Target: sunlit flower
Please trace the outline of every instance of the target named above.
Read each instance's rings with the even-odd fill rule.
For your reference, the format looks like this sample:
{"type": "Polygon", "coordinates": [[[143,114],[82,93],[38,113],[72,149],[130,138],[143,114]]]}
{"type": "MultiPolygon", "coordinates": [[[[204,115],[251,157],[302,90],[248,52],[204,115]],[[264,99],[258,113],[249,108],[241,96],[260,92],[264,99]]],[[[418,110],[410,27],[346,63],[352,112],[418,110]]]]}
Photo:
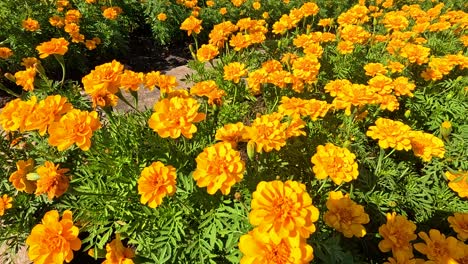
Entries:
{"type": "Polygon", "coordinates": [[[50,161],[46,161],[43,165],[37,168],[36,173],[40,176],[36,183],[37,187],[35,194],[38,195],[45,193],[47,193],[48,199],[51,200],[55,197],[59,197],[65,193],[68,188],[69,184],[69,178],[65,174],[70,170],[65,168],[59,170],[59,165],[56,165],[50,161]]]}
{"type": "Polygon", "coordinates": [[[412,149],[415,155],[416,156],[422,158],[422,160],[428,162],[434,157],[443,158],[445,153],[445,149],[443,141],[439,138],[431,134],[420,131],[414,131],[410,133],[410,137],[412,149]]]}
{"type": "Polygon", "coordinates": [[[454,191],[458,193],[459,197],[468,197],[468,172],[464,171],[461,171],[454,173],[448,171],[444,173],[446,174],[445,175],[449,181],[448,186],[454,191]]]}
{"type": "Polygon", "coordinates": [[[410,63],[415,63],[419,65],[421,65],[428,62],[429,60],[430,48],[425,47],[420,45],[408,43],[400,50],[400,56],[401,56],[408,59],[410,63]]]}
{"type": "Polygon", "coordinates": [[[122,9],[120,7],[114,6],[116,7],[109,7],[104,10],[102,14],[103,14],[104,17],[110,20],[114,20],[122,13],[122,9]]]}
{"type": "Polygon", "coordinates": [[[151,71],[145,75],[144,80],[145,87],[151,91],[157,86],[162,94],[166,94],[172,92],[175,87],[177,87],[178,84],[175,76],[166,75],[162,74],[158,71],[151,71]]]}
{"type": "Polygon", "coordinates": [[[391,62],[388,62],[387,68],[393,73],[398,72],[402,72],[405,67],[404,65],[398,62],[394,61],[389,61],[391,62]]]}
{"type": "Polygon", "coordinates": [[[247,1],[245,0],[231,0],[231,1],[234,6],[239,7],[245,2],[247,1]]]}
{"type": "Polygon", "coordinates": [[[202,20],[200,20],[194,17],[195,16],[191,16],[186,19],[183,22],[180,27],[180,29],[187,31],[188,36],[189,36],[193,33],[191,32],[198,34],[203,29],[202,26],[202,20]]]}
{"type": "Polygon", "coordinates": [[[211,60],[215,58],[219,53],[217,46],[216,46],[209,44],[203,44],[197,51],[197,59],[201,62],[206,62],[211,60]]]}
{"type": "Polygon", "coordinates": [[[215,139],[218,140],[229,143],[231,144],[234,149],[236,147],[238,142],[243,140],[242,136],[245,132],[243,123],[239,122],[238,123],[232,124],[227,124],[217,130],[215,135],[215,139]]]}
{"type": "Polygon", "coordinates": [[[245,64],[243,63],[237,62],[233,62],[228,64],[223,67],[224,71],[224,77],[223,75],[224,80],[229,80],[234,82],[235,83],[239,83],[241,78],[246,75],[247,75],[248,72],[245,68],[245,64]]]}
{"type": "Polygon", "coordinates": [[[193,173],[193,177],[197,183],[197,186],[202,187],[207,187],[207,192],[213,195],[219,190],[225,195],[230,193],[231,188],[235,183],[239,182],[243,179],[243,175],[245,171],[245,164],[241,157],[239,152],[233,149],[230,143],[220,142],[204,149],[203,152],[198,155],[196,159],[197,167],[193,173]]]}
{"type": "Polygon", "coordinates": [[[34,109],[36,105],[37,99],[34,95],[30,100],[26,101],[22,101],[22,100],[18,98],[8,102],[2,110],[0,114],[0,123],[5,131],[15,131],[19,130],[21,132],[25,132],[25,122],[28,116],[32,115],[34,109]]]}
{"type": "Polygon", "coordinates": [[[82,15],[79,10],[75,9],[70,9],[72,10],[68,10],[65,15],[65,22],[66,24],[71,23],[78,23],[82,15]]]}
{"type": "Polygon", "coordinates": [[[450,222],[450,227],[456,232],[459,239],[463,241],[467,240],[468,238],[468,213],[454,213],[454,216],[449,216],[448,219],[449,224],[450,222]]]}
{"type": "Polygon", "coordinates": [[[257,227],[259,231],[267,233],[273,243],[278,244],[285,238],[307,238],[316,231],[314,223],[318,220],[319,212],[317,208],[312,204],[312,200],[306,189],[305,185],[299,182],[289,180],[285,182],[280,181],[262,182],[258,183],[256,190],[252,195],[251,210],[249,214],[249,220],[252,225],[257,227]]]}
{"type": "Polygon", "coordinates": [[[255,144],[255,148],[256,152],[261,153],[262,151],[269,152],[274,149],[278,150],[286,144],[286,139],[285,126],[281,122],[283,118],[283,114],[277,113],[273,113],[271,114],[263,115],[259,117],[258,116],[248,128],[246,125],[245,130],[244,139],[248,140],[250,144],[255,144]]]}
{"type": "Polygon", "coordinates": [[[379,140],[378,145],[384,149],[389,148],[394,148],[397,150],[408,150],[412,148],[411,139],[411,127],[410,127],[399,121],[394,121],[390,119],[383,118],[379,118],[375,122],[376,126],[371,126],[367,132],[366,135],[374,139],[379,140]]]}
{"type": "Polygon", "coordinates": [[[215,104],[220,106],[221,102],[221,98],[226,94],[224,90],[221,89],[220,90],[215,81],[211,80],[206,80],[208,81],[204,81],[196,83],[190,90],[190,94],[192,94],[198,96],[204,96],[208,97],[208,103],[211,105],[215,104]]]}
{"type": "Polygon", "coordinates": [[[144,82],[144,75],[143,73],[139,73],[129,70],[124,70],[120,77],[120,86],[127,91],[129,90],[133,91],[137,91],[144,82]]]}
{"type": "Polygon", "coordinates": [[[318,25],[324,27],[331,26],[333,22],[333,19],[331,18],[326,18],[324,19],[320,19],[318,23],[318,25]]]}
{"type": "Polygon", "coordinates": [[[318,13],[320,9],[316,3],[311,1],[309,2],[305,2],[300,8],[300,9],[303,13],[305,17],[318,14],[318,13]]]}
{"type": "Polygon", "coordinates": [[[329,193],[329,197],[326,203],[328,210],[324,216],[325,223],[343,234],[344,236],[349,238],[353,236],[362,237],[366,235],[366,230],[363,225],[369,223],[370,219],[368,214],[364,212],[364,207],[355,203],[355,202],[350,199],[348,194],[345,195],[340,191],[335,192],[333,191],[329,193]]]}
{"type": "Polygon", "coordinates": [[[13,199],[6,194],[5,194],[1,197],[0,198],[0,216],[3,216],[4,214],[6,209],[8,209],[12,208],[12,203],[11,205],[12,200],[13,199]]]}
{"type": "Polygon", "coordinates": [[[41,43],[40,45],[35,48],[37,49],[39,53],[39,57],[42,59],[54,54],[63,55],[68,51],[68,48],[69,42],[63,38],[52,38],[50,41],[41,43]]]}
{"type": "Polygon", "coordinates": [[[352,153],[346,148],[342,148],[334,145],[328,142],[325,146],[321,145],[317,146],[317,153],[310,159],[313,165],[313,171],[317,179],[324,179],[328,176],[332,179],[335,184],[339,185],[343,182],[349,182],[357,178],[358,174],[358,165],[355,160],[356,156],[352,153]]]}
{"type": "Polygon", "coordinates": [[[412,92],[416,87],[416,85],[414,83],[410,82],[409,81],[407,77],[400,76],[393,80],[393,84],[392,82],[393,87],[393,91],[396,96],[402,96],[404,95],[412,97],[414,96],[412,92]]]}
{"type": "Polygon", "coordinates": [[[387,252],[392,251],[393,256],[397,259],[401,259],[405,258],[409,259],[413,257],[413,250],[412,246],[410,242],[418,237],[415,233],[416,226],[412,221],[407,220],[406,216],[398,215],[394,212],[392,213],[387,213],[387,223],[379,227],[379,232],[383,239],[378,245],[379,249],[383,252],[387,252]]]}
{"type": "Polygon", "coordinates": [[[338,51],[342,54],[349,54],[353,52],[354,48],[354,44],[350,41],[340,41],[337,46],[338,51]]]}
{"type": "Polygon", "coordinates": [[[155,208],[161,204],[164,197],[168,195],[171,196],[175,193],[176,189],[176,169],[171,165],[166,166],[162,163],[158,161],[153,163],[149,166],[144,168],[138,181],[138,192],[141,196],[140,200],[142,204],[148,203],[149,208],[155,208]]]}
{"type": "Polygon", "coordinates": [[[463,248],[463,243],[459,241],[455,238],[450,236],[446,238],[446,236],[435,229],[431,229],[428,234],[425,232],[419,232],[419,236],[425,243],[418,243],[414,245],[415,249],[426,256],[431,262],[425,262],[428,263],[450,263],[449,261],[453,262],[455,258],[456,259],[463,257],[464,253],[463,248]]]}
{"type": "Polygon", "coordinates": [[[7,59],[13,55],[13,51],[10,48],[6,47],[0,47],[0,58],[3,59],[7,59]]]}
{"type": "Polygon", "coordinates": [[[81,241],[78,237],[79,231],[78,227],[74,226],[72,218],[72,212],[68,210],[64,211],[61,221],[57,210],[51,210],[45,214],[42,220],[42,223],[36,225],[32,230],[25,243],[29,246],[28,253],[29,258],[36,264],[61,264],[65,262],[70,262],[73,258],[73,251],[78,251],[81,247],[81,241]]]}
{"type": "Polygon", "coordinates": [[[106,244],[106,259],[101,263],[104,264],[132,264],[134,263],[132,259],[135,255],[133,249],[125,247],[124,246],[121,241],[120,235],[121,234],[117,233],[115,239],[113,239],[110,243],[106,244]]]}
{"type": "Polygon", "coordinates": [[[312,55],[305,55],[304,57],[300,57],[296,59],[293,63],[292,67],[293,71],[293,75],[301,79],[305,82],[309,84],[310,84],[316,81],[319,70],[321,65],[316,56],[312,55]]]}
{"type": "Polygon", "coordinates": [[[118,92],[121,85],[121,76],[123,72],[124,66],[114,59],[112,62],[99,65],[87,75],[82,78],[82,82],[84,87],[85,92],[92,97],[93,107],[95,108],[98,106],[104,107],[107,106],[116,106],[118,98],[114,95],[118,92]]]}
{"type": "Polygon", "coordinates": [[[28,17],[27,19],[22,21],[22,26],[25,30],[33,32],[38,30],[40,29],[40,25],[38,21],[28,17]]]}
{"type": "Polygon", "coordinates": [[[224,8],[220,8],[219,12],[222,16],[223,15],[227,14],[227,8],[223,7],[224,8]]]}
{"type": "Polygon", "coordinates": [[[15,74],[16,84],[22,86],[24,91],[33,91],[34,89],[34,82],[36,74],[36,70],[35,67],[30,67],[25,70],[16,72],[15,74]]]}
{"type": "Polygon", "coordinates": [[[35,66],[36,64],[40,64],[40,62],[37,58],[33,57],[25,57],[27,58],[23,58],[21,64],[23,66],[26,68],[36,67],[35,66]]]}
{"type": "Polygon", "coordinates": [[[384,65],[380,63],[368,63],[364,66],[365,74],[372,77],[377,75],[378,74],[386,74],[387,72],[387,71],[384,65]]]}
{"type": "Polygon", "coordinates": [[[63,97],[59,95],[51,95],[42,100],[38,102],[34,110],[34,114],[28,116],[25,121],[25,130],[29,131],[32,130],[38,130],[40,135],[45,135],[48,127],[55,121],[59,121],[61,117],[74,107],[68,102],[66,97],[63,97]]]}
{"type": "Polygon", "coordinates": [[[34,161],[33,159],[29,159],[25,161],[20,159],[17,163],[16,161],[16,166],[17,170],[13,173],[10,175],[9,180],[18,191],[23,191],[30,194],[35,192],[36,187],[36,183],[33,181],[27,179],[27,174],[33,171],[34,169],[34,161]]]}
{"type": "Polygon", "coordinates": [[[330,108],[331,106],[326,101],[322,101],[314,99],[306,100],[299,98],[290,98],[283,96],[281,99],[281,103],[278,108],[278,112],[287,115],[299,114],[301,116],[308,116],[314,121],[318,119],[318,117],[324,117],[330,108]]]}

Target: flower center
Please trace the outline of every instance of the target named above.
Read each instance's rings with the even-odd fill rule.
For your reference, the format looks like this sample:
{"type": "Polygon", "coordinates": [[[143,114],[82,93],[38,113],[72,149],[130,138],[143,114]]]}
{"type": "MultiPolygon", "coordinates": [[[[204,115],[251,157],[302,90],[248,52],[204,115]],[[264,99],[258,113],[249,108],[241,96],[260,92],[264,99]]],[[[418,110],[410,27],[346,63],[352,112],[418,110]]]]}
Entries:
{"type": "Polygon", "coordinates": [[[267,254],[266,259],[268,260],[267,263],[284,264],[289,263],[288,259],[289,259],[290,252],[290,248],[286,245],[286,243],[282,241],[279,245],[277,245],[271,244],[271,248],[267,254]]]}
{"type": "Polygon", "coordinates": [[[280,197],[282,198],[279,198],[273,202],[273,211],[276,216],[276,218],[283,220],[290,215],[293,208],[293,204],[290,199],[285,199],[284,197],[280,197]]]}

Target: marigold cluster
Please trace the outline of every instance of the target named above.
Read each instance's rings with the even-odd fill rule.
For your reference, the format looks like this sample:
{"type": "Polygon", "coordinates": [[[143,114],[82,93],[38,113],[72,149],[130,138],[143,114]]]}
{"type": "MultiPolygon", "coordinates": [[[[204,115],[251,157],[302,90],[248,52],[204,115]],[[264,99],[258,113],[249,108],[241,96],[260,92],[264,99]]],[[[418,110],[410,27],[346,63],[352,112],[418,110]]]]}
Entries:
{"type": "Polygon", "coordinates": [[[316,121],[319,117],[323,118],[331,107],[326,101],[322,101],[314,99],[307,100],[293,97],[291,98],[284,96],[281,99],[281,103],[278,108],[278,112],[287,115],[292,115],[297,114],[302,117],[309,116],[311,120],[316,121]]]}
{"type": "Polygon", "coordinates": [[[84,87],[85,92],[91,96],[94,109],[98,106],[103,107],[110,106],[114,106],[118,103],[118,98],[115,94],[118,92],[121,85],[121,76],[123,72],[124,66],[116,60],[111,61],[113,62],[103,64],[98,66],[88,74],[82,78],[82,82],[84,87]]]}
{"type": "Polygon", "coordinates": [[[148,203],[149,208],[155,208],[161,204],[164,197],[170,195],[168,196],[172,196],[176,190],[176,170],[172,165],[165,166],[162,162],[156,161],[158,162],[153,162],[150,166],[146,167],[142,170],[140,178],[138,180],[138,192],[141,196],[140,202],[144,204],[148,203]]]}
{"type": "Polygon", "coordinates": [[[147,73],[144,77],[144,83],[145,87],[151,91],[157,86],[162,94],[167,94],[173,91],[173,90],[178,84],[175,77],[173,76],[166,75],[162,74],[158,71],[154,71],[147,73]]]}

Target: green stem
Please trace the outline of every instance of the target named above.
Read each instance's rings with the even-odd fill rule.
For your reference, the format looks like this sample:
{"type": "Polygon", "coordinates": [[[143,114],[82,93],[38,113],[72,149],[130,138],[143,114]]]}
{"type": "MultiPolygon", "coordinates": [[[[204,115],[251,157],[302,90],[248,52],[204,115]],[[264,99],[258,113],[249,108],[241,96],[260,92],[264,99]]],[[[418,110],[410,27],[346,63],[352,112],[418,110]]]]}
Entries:
{"type": "Polygon", "coordinates": [[[62,69],[62,78],[60,82],[61,87],[62,87],[65,79],[66,69],[65,70],[65,65],[64,61],[63,56],[55,54],[54,55],[54,56],[59,63],[62,69]]]}
{"type": "Polygon", "coordinates": [[[18,98],[20,97],[20,95],[16,93],[2,84],[1,82],[0,84],[0,89],[8,93],[9,94],[18,98]]]}

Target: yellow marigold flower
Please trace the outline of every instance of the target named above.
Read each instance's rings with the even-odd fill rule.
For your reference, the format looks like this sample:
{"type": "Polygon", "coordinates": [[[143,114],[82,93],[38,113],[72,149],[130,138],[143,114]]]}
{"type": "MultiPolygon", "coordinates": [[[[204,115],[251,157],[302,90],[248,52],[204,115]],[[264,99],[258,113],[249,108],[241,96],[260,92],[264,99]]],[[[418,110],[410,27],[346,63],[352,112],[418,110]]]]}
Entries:
{"type": "Polygon", "coordinates": [[[120,7],[114,6],[116,7],[109,7],[105,9],[104,10],[102,14],[106,19],[113,20],[117,19],[118,16],[122,13],[122,9],[120,7]]]}
{"type": "Polygon", "coordinates": [[[340,41],[337,46],[338,51],[342,54],[351,54],[353,52],[354,48],[354,44],[350,41],[340,41]]]}
{"type": "Polygon", "coordinates": [[[238,32],[236,35],[232,36],[229,42],[229,45],[233,47],[235,51],[239,51],[244,48],[246,48],[252,44],[250,37],[248,34],[245,34],[238,32]]]}
{"type": "Polygon", "coordinates": [[[268,78],[268,72],[264,69],[263,68],[253,71],[248,74],[248,78],[246,79],[248,86],[249,90],[252,94],[257,95],[261,93],[261,84],[263,84],[267,82],[268,78]]]}
{"type": "Polygon", "coordinates": [[[189,140],[197,130],[196,126],[193,123],[199,122],[205,119],[205,114],[197,112],[199,107],[198,103],[195,99],[191,98],[172,97],[170,98],[163,99],[157,102],[154,107],[154,112],[148,121],[149,125],[160,137],[165,138],[170,137],[174,139],[180,137],[181,134],[189,140]]]}
{"type": "Polygon", "coordinates": [[[331,26],[333,22],[333,18],[327,18],[323,19],[320,19],[318,23],[318,25],[324,27],[331,26]]]}
{"type": "Polygon", "coordinates": [[[239,122],[235,124],[227,124],[217,130],[215,135],[215,139],[218,140],[229,143],[231,144],[233,148],[236,148],[237,144],[239,141],[243,141],[243,135],[245,131],[243,123],[239,122]]]}
{"type": "Polygon", "coordinates": [[[261,153],[262,151],[269,152],[274,149],[278,150],[286,144],[286,139],[285,126],[281,122],[283,118],[283,114],[277,113],[272,113],[258,117],[254,120],[250,127],[245,127],[244,139],[248,140],[248,144],[255,144],[256,152],[261,153]]]}
{"type": "Polygon", "coordinates": [[[411,259],[406,257],[400,258],[394,257],[396,258],[390,257],[389,257],[387,262],[384,262],[384,264],[422,264],[426,263],[425,260],[421,259],[411,259]]]}
{"type": "Polygon", "coordinates": [[[305,17],[318,14],[318,13],[320,9],[316,3],[314,2],[305,2],[300,8],[300,9],[303,13],[305,17]]]}
{"type": "Polygon", "coordinates": [[[98,66],[87,75],[82,78],[82,82],[84,87],[85,92],[92,97],[93,105],[94,108],[98,106],[104,107],[109,105],[116,106],[118,98],[114,95],[118,92],[121,85],[121,76],[123,72],[124,66],[117,61],[113,60],[112,62],[103,64],[98,66]]]}
{"type": "Polygon", "coordinates": [[[129,70],[124,70],[120,77],[120,86],[127,91],[129,90],[133,91],[137,91],[144,82],[144,75],[143,73],[139,73],[129,70]]]}
{"type": "Polygon", "coordinates": [[[393,80],[390,78],[386,76],[379,74],[368,80],[368,85],[370,90],[377,94],[382,95],[390,95],[393,90],[393,80]]]}
{"type": "Polygon", "coordinates": [[[38,167],[36,171],[39,176],[39,178],[36,183],[37,184],[37,188],[35,192],[36,196],[47,192],[48,199],[51,200],[55,197],[59,197],[65,193],[68,188],[69,184],[69,178],[65,174],[70,170],[65,168],[59,170],[59,165],[56,165],[50,161],[46,161],[43,166],[38,167]]]}
{"type": "Polygon", "coordinates": [[[25,131],[25,122],[28,116],[32,115],[34,109],[36,105],[37,99],[34,95],[29,101],[23,101],[19,98],[8,102],[2,110],[0,114],[0,123],[5,131],[15,131],[19,130],[21,132],[25,131]]]}
{"type": "Polygon", "coordinates": [[[284,34],[287,30],[291,29],[296,25],[290,16],[286,14],[283,14],[281,18],[276,22],[273,24],[272,29],[272,33],[277,34],[284,34]]]}
{"type": "Polygon", "coordinates": [[[335,184],[339,185],[343,182],[349,182],[357,178],[358,174],[358,165],[355,160],[356,156],[352,153],[346,148],[338,147],[328,142],[325,146],[321,145],[317,146],[317,153],[311,157],[311,161],[314,165],[313,167],[313,171],[318,179],[324,179],[328,176],[332,179],[335,184]]]}
{"type": "Polygon", "coordinates": [[[383,239],[378,245],[379,249],[383,252],[389,252],[391,249],[393,256],[397,259],[402,259],[406,258],[409,259],[413,257],[413,249],[410,241],[417,239],[417,235],[415,234],[416,226],[413,222],[409,221],[406,217],[401,215],[397,215],[394,211],[393,213],[387,213],[387,223],[379,227],[379,232],[383,239]]]}
{"type": "Polygon", "coordinates": [[[286,126],[285,133],[286,138],[288,139],[292,137],[305,136],[306,132],[302,130],[305,128],[306,123],[301,119],[300,115],[296,114],[290,115],[292,116],[287,117],[285,125],[286,126]]]}
{"type": "Polygon", "coordinates": [[[239,83],[241,77],[246,76],[248,72],[245,68],[246,65],[243,63],[237,62],[233,62],[228,64],[223,67],[224,71],[224,77],[223,75],[224,80],[232,81],[235,83],[239,83]]]}
{"type": "Polygon", "coordinates": [[[89,50],[93,50],[97,48],[97,43],[93,40],[86,40],[85,43],[86,48],[89,50]]]}
{"type": "Polygon", "coordinates": [[[160,13],[157,15],[157,19],[160,21],[165,21],[167,19],[167,15],[164,13],[160,13]]]}
{"type": "Polygon", "coordinates": [[[402,11],[393,11],[386,13],[382,21],[382,22],[387,30],[391,30],[400,31],[405,29],[408,27],[409,23],[408,19],[405,17],[405,13],[402,11]]]}
{"type": "Polygon", "coordinates": [[[176,190],[176,169],[171,165],[166,166],[158,161],[153,163],[149,166],[144,168],[138,181],[138,192],[141,196],[140,200],[142,204],[148,203],[149,208],[155,208],[161,204],[164,197],[168,195],[172,196],[176,190]]]}
{"type": "Polygon", "coordinates": [[[25,30],[33,32],[38,30],[40,29],[40,25],[38,21],[31,18],[27,18],[27,19],[22,21],[22,26],[25,30]]]}
{"type": "Polygon", "coordinates": [[[378,74],[386,74],[387,72],[387,71],[384,65],[380,63],[369,63],[364,66],[365,74],[372,77],[377,75],[378,74]]]}
{"type": "Polygon", "coordinates": [[[417,63],[415,64],[421,65],[428,62],[429,60],[430,48],[425,47],[420,45],[408,43],[400,50],[400,56],[401,56],[408,59],[410,63],[417,63]]]}
{"type": "Polygon", "coordinates": [[[331,94],[336,94],[335,98],[332,103],[333,107],[336,109],[344,109],[346,115],[350,115],[352,106],[364,106],[364,105],[377,103],[379,99],[378,95],[375,90],[368,86],[361,84],[353,84],[348,81],[344,80],[336,80],[338,81],[333,81],[325,86],[325,90],[331,94]],[[342,87],[337,85],[342,84],[342,87]]]}
{"type": "Polygon", "coordinates": [[[234,6],[239,7],[245,2],[247,1],[245,0],[231,0],[231,1],[234,6]]]}
{"type": "Polygon", "coordinates": [[[449,216],[448,219],[449,224],[450,222],[450,227],[457,233],[457,237],[461,240],[464,241],[468,239],[468,213],[455,213],[454,216],[449,216]]]}
{"type": "Polygon", "coordinates": [[[68,148],[75,143],[81,150],[86,151],[90,149],[92,133],[101,127],[97,112],[93,111],[91,112],[83,111],[76,109],[72,109],[60,118],[60,120],[51,124],[48,129],[49,137],[48,141],[51,146],[56,146],[59,151],[62,151],[68,148]]]}
{"type": "Polygon", "coordinates": [[[68,48],[69,42],[67,41],[63,38],[52,38],[50,41],[41,43],[41,44],[36,47],[36,49],[39,53],[39,57],[42,59],[48,57],[48,56],[53,54],[64,55],[68,50],[68,48]]]}
{"type": "Polygon", "coordinates": [[[193,177],[197,183],[197,186],[202,187],[207,187],[207,192],[213,196],[219,189],[223,195],[229,194],[232,186],[243,179],[243,175],[245,171],[245,164],[241,157],[239,152],[233,149],[230,143],[220,142],[204,149],[203,152],[198,155],[196,159],[197,167],[193,173],[193,177]]]}
{"type": "Polygon", "coordinates": [[[288,237],[282,239],[278,242],[274,242],[266,232],[260,232],[258,228],[255,228],[247,234],[241,236],[239,240],[239,248],[243,255],[242,259],[240,260],[240,264],[249,264],[254,263],[258,264],[279,263],[304,264],[308,263],[313,260],[313,250],[311,246],[306,243],[305,239],[300,239],[298,242],[296,238],[288,237]]]}
{"type": "Polygon", "coordinates": [[[30,67],[23,71],[19,71],[15,73],[16,84],[22,86],[24,91],[33,91],[34,89],[34,82],[36,74],[36,70],[35,67],[30,67]]]}
{"type": "Polygon", "coordinates": [[[189,37],[192,33],[192,32],[198,34],[203,29],[202,26],[202,20],[200,20],[194,17],[195,16],[191,16],[184,20],[179,29],[186,30],[189,37]]]}
{"type": "Polygon", "coordinates": [[[379,118],[375,121],[376,126],[371,126],[367,132],[366,135],[374,139],[380,140],[378,143],[381,148],[385,149],[390,147],[399,150],[407,150],[411,149],[412,145],[411,138],[411,128],[403,123],[399,121],[394,121],[390,119],[383,118],[379,118]]]}
{"type": "Polygon", "coordinates": [[[18,191],[23,191],[30,194],[35,192],[36,186],[36,182],[28,180],[26,175],[34,170],[34,161],[33,159],[29,159],[25,161],[23,160],[19,160],[16,164],[17,169],[14,173],[13,172],[9,178],[9,180],[18,191]]]}
{"type": "Polygon", "coordinates": [[[462,171],[460,171],[456,173],[452,173],[448,171],[444,173],[446,174],[445,175],[449,181],[448,186],[454,191],[458,193],[459,197],[468,197],[468,172],[462,171]]]}
{"type": "Polygon", "coordinates": [[[39,134],[43,136],[46,132],[48,127],[54,122],[59,121],[61,117],[74,107],[68,102],[66,97],[63,97],[59,95],[49,96],[42,100],[37,103],[32,115],[28,116],[25,121],[25,130],[29,131],[34,130],[38,130],[39,134]]]}
{"type": "Polygon", "coordinates": [[[69,262],[73,259],[73,251],[78,251],[81,247],[81,241],[78,237],[79,231],[78,227],[74,226],[72,216],[72,212],[68,210],[64,211],[61,221],[58,211],[52,210],[46,213],[43,218],[41,223],[36,225],[32,230],[25,243],[29,246],[28,253],[29,258],[36,264],[62,264],[64,261],[69,262]]]}
{"type": "Polygon", "coordinates": [[[57,15],[55,15],[49,18],[49,23],[53,26],[59,28],[60,28],[64,27],[65,23],[65,22],[64,18],[61,17],[57,15]]]}
{"type": "Polygon", "coordinates": [[[175,76],[166,75],[162,74],[158,71],[154,71],[147,73],[144,78],[144,81],[145,87],[151,91],[156,87],[158,87],[159,88],[161,93],[165,94],[169,93],[173,91],[173,88],[177,87],[178,84],[175,76]]]}
{"type": "Polygon", "coordinates": [[[80,30],[80,26],[78,24],[74,23],[67,23],[64,28],[65,32],[69,33],[70,35],[77,34],[78,34],[80,30]]]}
{"type": "Polygon", "coordinates": [[[68,10],[65,15],[65,22],[66,24],[71,23],[78,23],[82,15],[79,10],[75,9],[71,9],[73,10],[68,10]]]}
{"type": "Polygon", "coordinates": [[[261,6],[260,2],[256,1],[252,3],[252,5],[253,9],[258,10],[262,7],[261,6]]]}
{"type": "Polygon", "coordinates": [[[117,233],[115,239],[113,239],[110,243],[106,244],[106,259],[101,263],[104,264],[132,264],[134,263],[132,259],[135,255],[134,251],[130,248],[124,247],[124,246],[121,241],[120,235],[121,234],[117,233]]]}
{"type": "Polygon", "coordinates": [[[258,183],[256,190],[252,195],[251,210],[249,214],[249,220],[252,225],[257,227],[260,232],[267,233],[272,242],[276,244],[280,243],[282,239],[293,238],[298,239],[303,238],[307,238],[316,231],[314,223],[318,220],[319,212],[317,208],[313,206],[311,196],[307,193],[305,185],[299,182],[289,180],[285,182],[280,181],[262,182],[258,183]]]}
{"type": "Polygon", "coordinates": [[[219,12],[222,16],[223,15],[227,14],[227,8],[223,7],[224,8],[220,8],[219,12]]]}
{"type": "Polygon", "coordinates": [[[209,1],[206,1],[206,5],[209,7],[213,7],[215,4],[215,2],[211,0],[207,0],[209,1]]]}
{"type": "Polygon", "coordinates": [[[456,259],[463,257],[464,253],[463,247],[463,243],[459,241],[455,238],[450,236],[446,238],[444,234],[441,234],[437,229],[431,229],[428,234],[425,232],[419,232],[419,236],[425,243],[420,243],[414,244],[414,248],[418,251],[423,254],[433,263],[451,263],[448,261],[453,261],[456,259]]]}
{"type": "Polygon", "coordinates": [[[278,112],[287,115],[299,114],[301,116],[310,116],[311,120],[315,121],[320,117],[324,117],[330,108],[331,106],[325,101],[316,100],[314,99],[306,100],[299,98],[290,98],[283,96],[281,99],[281,103],[278,108],[278,112]]]}
{"type": "Polygon", "coordinates": [[[36,64],[40,64],[40,62],[37,58],[31,57],[25,57],[27,58],[23,58],[21,64],[23,66],[26,68],[36,67],[35,66],[36,64]]]}
{"type": "Polygon", "coordinates": [[[13,55],[13,53],[11,49],[7,47],[0,47],[0,58],[5,59],[7,59],[13,55]]]}
{"type": "Polygon", "coordinates": [[[319,72],[320,66],[321,66],[316,56],[312,55],[305,55],[304,57],[300,57],[296,59],[293,63],[292,67],[293,71],[293,75],[299,78],[309,84],[313,83],[317,80],[317,76],[319,72]]]}
{"type": "Polygon", "coordinates": [[[398,62],[393,61],[389,61],[391,62],[388,62],[387,68],[393,73],[400,72],[398,73],[402,72],[405,67],[404,65],[398,62]]]}
{"type": "Polygon", "coordinates": [[[196,83],[190,90],[190,94],[192,94],[198,96],[204,96],[208,97],[208,103],[211,105],[215,104],[220,106],[221,102],[221,98],[225,95],[226,95],[225,91],[221,89],[217,86],[216,82],[212,80],[206,80],[208,81],[204,81],[196,83]]]}
{"type": "Polygon", "coordinates": [[[413,83],[409,82],[409,78],[400,76],[393,80],[393,84],[392,82],[393,87],[393,91],[396,96],[400,96],[405,95],[412,97],[414,96],[412,92],[416,87],[417,86],[413,83]]]}
{"type": "Polygon", "coordinates": [[[414,131],[410,133],[411,145],[415,156],[422,158],[422,160],[426,162],[430,161],[434,157],[443,158],[445,153],[445,149],[443,141],[439,138],[431,134],[420,131],[414,131]]]}
{"type": "Polygon", "coordinates": [[[353,25],[349,24],[351,25],[345,25],[340,31],[340,36],[343,41],[348,41],[354,44],[363,44],[370,38],[371,34],[364,29],[363,27],[357,25],[353,25]]]}
{"type": "Polygon", "coordinates": [[[211,60],[215,58],[219,53],[218,47],[211,44],[203,44],[197,51],[197,59],[201,62],[206,62],[211,60]]]}
{"type": "Polygon", "coordinates": [[[326,224],[331,227],[340,232],[346,237],[351,238],[352,236],[361,237],[365,236],[366,230],[363,225],[369,223],[370,219],[368,214],[364,212],[364,207],[355,203],[355,202],[350,199],[348,194],[344,195],[341,191],[335,192],[329,192],[329,197],[326,203],[328,210],[324,215],[324,219],[326,224]]]}
{"type": "Polygon", "coordinates": [[[3,216],[5,212],[5,209],[9,209],[12,208],[12,203],[11,205],[12,200],[13,199],[6,194],[5,194],[1,197],[0,198],[0,216],[3,216]]]}

